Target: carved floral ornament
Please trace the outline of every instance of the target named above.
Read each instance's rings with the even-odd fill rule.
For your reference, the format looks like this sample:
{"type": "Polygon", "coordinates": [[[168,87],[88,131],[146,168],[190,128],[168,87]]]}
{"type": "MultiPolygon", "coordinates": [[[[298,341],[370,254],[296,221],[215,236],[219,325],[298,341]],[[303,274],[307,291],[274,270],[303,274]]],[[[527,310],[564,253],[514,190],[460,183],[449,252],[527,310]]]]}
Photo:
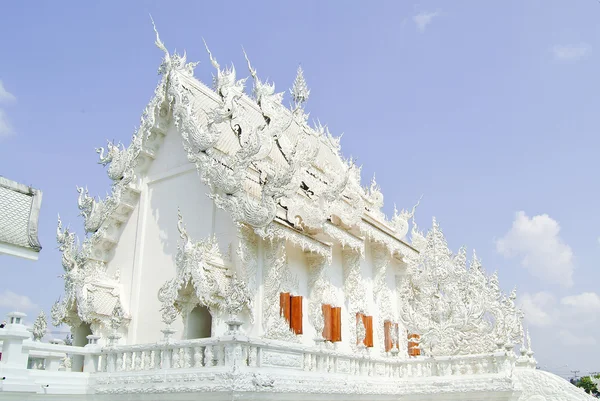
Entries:
{"type": "Polygon", "coordinates": [[[167,325],[171,324],[182,311],[184,304],[200,304],[208,307],[212,314],[219,312],[224,312],[235,317],[245,309],[252,314],[252,300],[246,281],[238,279],[237,274],[229,272],[227,268],[219,264],[223,259],[215,236],[195,243],[191,241],[184,226],[182,216],[178,211],[178,229],[182,240],[178,245],[178,249],[176,257],[176,274],[174,278],[166,282],[159,290],[158,297],[161,304],[162,319],[167,325]],[[187,295],[182,292],[188,289],[188,285],[192,289],[187,295]]]}
{"type": "Polygon", "coordinates": [[[512,291],[508,296],[500,290],[496,273],[488,277],[475,253],[467,269],[466,248],[461,248],[456,256],[450,251],[440,228],[434,218],[432,228],[425,238],[425,244],[418,258],[409,262],[406,278],[400,286],[400,319],[409,330],[420,334],[419,346],[425,353],[435,356],[465,354],[479,354],[492,352],[500,347],[518,344],[523,337],[522,312],[515,306],[516,290],[512,291]]]}

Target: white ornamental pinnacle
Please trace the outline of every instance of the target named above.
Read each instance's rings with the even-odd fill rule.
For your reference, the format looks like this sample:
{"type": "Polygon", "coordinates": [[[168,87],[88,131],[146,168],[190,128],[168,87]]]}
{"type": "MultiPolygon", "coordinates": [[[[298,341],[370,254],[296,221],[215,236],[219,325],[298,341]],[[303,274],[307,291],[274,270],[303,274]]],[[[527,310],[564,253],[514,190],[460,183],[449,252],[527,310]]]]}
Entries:
{"type": "Polygon", "coordinates": [[[303,70],[300,65],[298,68],[296,77],[294,81],[293,86],[290,92],[295,103],[296,103],[296,107],[301,107],[301,105],[305,103],[309,98],[310,92],[303,74],[303,70]]]}
{"type": "Polygon", "coordinates": [[[427,354],[433,356],[476,354],[492,352],[497,348],[497,344],[516,343],[523,335],[521,323],[523,314],[515,305],[516,294],[514,290],[508,297],[500,289],[496,275],[486,276],[479,260],[475,256],[468,269],[466,265],[466,251],[463,247],[455,256],[449,249],[441,230],[434,219],[432,228],[427,235],[418,259],[409,261],[408,278],[400,287],[401,307],[401,320],[410,331],[420,335],[420,348],[427,354]]]}
{"type": "Polygon", "coordinates": [[[43,310],[42,310],[36,319],[34,323],[32,332],[34,341],[41,341],[41,340],[44,336],[46,334],[47,326],[46,316],[43,310]]]}
{"type": "Polygon", "coordinates": [[[55,302],[51,308],[51,311],[50,316],[51,314],[52,323],[55,327],[59,327],[63,323],[64,315],[65,315],[64,306],[60,299],[55,302]]]}

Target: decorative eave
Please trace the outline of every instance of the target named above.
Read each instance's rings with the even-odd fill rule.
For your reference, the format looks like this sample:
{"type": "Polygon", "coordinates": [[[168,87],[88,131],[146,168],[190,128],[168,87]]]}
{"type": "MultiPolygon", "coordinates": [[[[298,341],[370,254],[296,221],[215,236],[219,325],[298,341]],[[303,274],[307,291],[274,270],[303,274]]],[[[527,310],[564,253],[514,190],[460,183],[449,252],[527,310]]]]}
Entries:
{"type": "Polygon", "coordinates": [[[265,227],[255,229],[256,234],[262,238],[268,240],[283,239],[289,241],[301,249],[306,252],[313,253],[331,260],[331,245],[325,243],[291,226],[288,222],[278,218],[275,218],[272,223],[265,227]]]}
{"type": "Polygon", "coordinates": [[[383,245],[389,251],[390,255],[395,257],[404,262],[406,258],[411,258],[418,255],[419,251],[398,238],[389,233],[382,230],[379,225],[375,225],[365,218],[359,224],[359,229],[362,235],[363,235],[372,241],[383,245]]]}
{"type": "Polygon", "coordinates": [[[364,256],[364,239],[356,236],[352,234],[348,231],[339,227],[330,222],[325,222],[323,233],[327,235],[342,245],[342,249],[347,247],[357,252],[362,256],[364,256]]]}

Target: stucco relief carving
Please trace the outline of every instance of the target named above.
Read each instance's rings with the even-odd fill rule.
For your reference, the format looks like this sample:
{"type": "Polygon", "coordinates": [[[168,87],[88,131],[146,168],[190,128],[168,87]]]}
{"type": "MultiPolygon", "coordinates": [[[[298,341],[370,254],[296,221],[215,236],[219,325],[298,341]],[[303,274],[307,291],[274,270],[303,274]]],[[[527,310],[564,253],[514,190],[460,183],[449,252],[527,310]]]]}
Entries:
{"type": "Polygon", "coordinates": [[[289,323],[281,316],[280,309],[279,293],[284,292],[298,294],[298,279],[290,270],[287,263],[285,239],[277,239],[265,243],[266,245],[266,259],[263,276],[264,291],[263,296],[263,332],[265,338],[269,338],[289,341],[298,342],[299,338],[290,329],[289,323]]]}
{"type": "Polygon", "coordinates": [[[334,306],[340,306],[341,302],[336,289],[331,283],[328,270],[330,262],[327,258],[316,254],[306,254],[308,265],[308,286],[309,296],[308,305],[308,313],[309,321],[315,329],[317,339],[322,338],[322,334],[324,327],[324,319],[322,309],[322,304],[328,304],[334,306]]]}
{"type": "MultiPolygon", "coordinates": [[[[258,255],[258,239],[252,228],[242,224],[238,229],[239,245],[237,249],[237,254],[241,264],[240,268],[242,278],[247,283],[248,291],[254,305],[256,300],[255,297],[258,292],[257,277],[258,255]]],[[[252,307],[251,316],[251,322],[254,323],[254,310],[252,307]]]]}
{"type": "Polygon", "coordinates": [[[161,309],[163,322],[169,326],[186,306],[199,304],[207,306],[213,315],[218,311],[236,315],[246,308],[251,311],[251,300],[246,286],[240,284],[239,280],[226,268],[218,263],[223,260],[216,238],[212,237],[195,243],[191,241],[184,226],[182,215],[178,211],[178,228],[182,242],[178,243],[178,249],[176,257],[176,275],[159,289],[158,298],[162,305],[161,309]]]}
{"type": "Polygon", "coordinates": [[[361,254],[353,249],[344,249],[342,253],[343,259],[344,287],[344,295],[348,305],[348,327],[354,328],[350,330],[350,336],[349,343],[352,349],[357,349],[357,343],[363,340],[366,333],[362,321],[357,321],[356,314],[359,313],[369,315],[367,308],[366,286],[361,273],[361,254]]]}
{"type": "Polygon", "coordinates": [[[376,243],[371,245],[371,249],[373,261],[373,269],[374,273],[373,284],[373,288],[374,302],[377,308],[378,320],[376,324],[377,340],[379,344],[379,348],[380,352],[384,353],[385,349],[384,338],[385,340],[384,325],[384,321],[388,320],[395,323],[398,320],[394,314],[393,305],[393,295],[387,282],[387,276],[388,266],[390,262],[390,256],[385,247],[376,243]]]}
{"type": "Polygon", "coordinates": [[[478,258],[474,256],[468,269],[466,261],[466,250],[463,248],[455,255],[449,250],[445,239],[435,220],[432,228],[426,236],[426,244],[418,259],[410,262],[407,269],[407,278],[400,289],[400,317],[408,329],[421,335],[420,347],[426,354],[435,355],[476,354],[490,352],[505,346],[511,346],[519,342],[523,336],[522,320],[523,314],[515,305],[516,293],[514,289],[508,297],[499,288],[497,273],[487,278],[478,258]]]}

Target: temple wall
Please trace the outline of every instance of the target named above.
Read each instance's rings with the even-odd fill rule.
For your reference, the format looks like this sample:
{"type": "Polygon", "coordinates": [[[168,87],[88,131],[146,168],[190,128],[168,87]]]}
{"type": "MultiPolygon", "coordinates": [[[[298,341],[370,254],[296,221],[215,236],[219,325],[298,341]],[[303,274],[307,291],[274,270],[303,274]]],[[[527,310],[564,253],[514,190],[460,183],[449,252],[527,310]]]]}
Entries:
{"type": "MultiPolygon", "coordinates": [[[[159,288],[175,275],[175,260],[180,239],[177,224],[177,210],[180,209],[187,232],[193,242],[215,235],[224,258],[232,260],[232,266],[240,273],[244,268],[236,253],[239,243],[237,228],[232,222],[228,212],[216,208],[209,196],[210,189],[201,182],[195,166],[188,161],[178,133],[172,127],[165,137],[154,160],[144,178],[139,201],[125,226],[107,271],[112,277],[119,268],[122,290],[122,301],[125,309],[133,318],[130,324],[126,340],[128,344],[156,342],[163,337],[160,331],[164,327],[160,312],[160,303],[157,296],[159,288]]],[[[295,294],[303,296],[303,333],[301,343],[313,345],[316,333],[309,321],[308,305],[309,301],[309,271],[306,253],[288,240],[285,244],[287,267],[298,282],[295,294]]],[[[350,338],[355,327],[349,314],[347,302],[343,293],[344,281],[344,262],[343,251],[339,243],[332,246],[332,260],[327,272],[338,301],[337,305],[342,307],[342,342],[335,345],[339,350],[350,350],[350,338]]],[[[264,267],[269,261],[266,241],[259,240],[257,275],[258,292],[255,298],[255,324],[251,324],[247,315],[242,316],[244,328],[251,336],[262,336],[262,311],[266,302],[263,291],[264,267]]],[[[360,261],[360,265],[368,313],[374,317],[374,326],[382,325],[383,321],[378,315],[378,307],[374,299],[373,277],[375,273],[372,247],[367,240],[364,257],[360,261]]],[[[401,262],[393,260],[388,265],[386,282],[395,300],[396,274],[402,270],[401,262]]],[[[213,335],[218,335],[225,331],[224,316],[213,316],[213,335]]],[[[183,318],[179,316],[172,326],[176,331],[175,338],[185,338],[183,318]]],[[[378,352],[382,344],[381,332],[374,329],[374,352],[378,352]]],[[[388,306],[397,317],[397,305],[394,300],[388,306]]],[[[278,298],[267,302],[279,302],[278,298]]]]}
{"type": "MultiPolygon", "coordinates": [[[[181,210],[186,228],[192,240],[196,241],[216,234],[222,251],[224,255],[228,253],[228,244],[235,239],[235,229],[229,218],[221,211],[217,212],[211,199],[206,195],[210,190],[201,182],[194,165],[188,161],[181,143],[181,136],[172,128],[168,133],[145,177],[139,202],[124,230],[110,267],[123,265],[121,273],[122,293],[126,309],[133,317],[130,325],[127,339],[128,343],[144,343],[158,341],[162,336],[160,330],[164,327],[160,313],[160,303],[157,296],[159,288],[175,275],[175,259],[180,238],[177,226],[177,209],[181,210]]],[[[182,318],[178,318],[172,325],[177,332],[174,338],[179,338],[184,335],[182,318]]]]}
{"type": "Polygon", "coordinates": [[[107,276],[112,277],[118,274],[121,285],[121,301],[125,310],[129,311],[131,303],[130,291],[133,280],[133,269],[135,258],[137,230],[139,215],[139,204],[135,206],[128,221],[124,223],[119,241],[114,250],[113,256],[107,267],[107,276]]]}

